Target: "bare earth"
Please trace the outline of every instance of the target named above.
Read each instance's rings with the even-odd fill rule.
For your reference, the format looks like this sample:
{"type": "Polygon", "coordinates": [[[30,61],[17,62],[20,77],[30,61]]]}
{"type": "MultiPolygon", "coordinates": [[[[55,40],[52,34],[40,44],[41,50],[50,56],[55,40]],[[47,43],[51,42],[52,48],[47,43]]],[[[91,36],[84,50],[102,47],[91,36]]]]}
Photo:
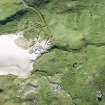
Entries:
{"type": "Polygon", "coordinates": [[[27,49],[24,48],[19,46],[16,44],[16,40],[20,38],[21,36],[22,38],[22,33],[13,33],[15,34],[1,35],[0,38],[0,75],[6,75],[10,74],[15,75],[21,78],[25,78],[30,74],[33,69],[33,65],[36,59],[49,48],[50,44],[49,46],[49,41],[45,40],[38,40],[40,39],[36,40],[36,42],[32,45],[34,46],[32,46],[27,49]],[[30,53],[30,48],[32,51],[32,53],[30,53]]]}

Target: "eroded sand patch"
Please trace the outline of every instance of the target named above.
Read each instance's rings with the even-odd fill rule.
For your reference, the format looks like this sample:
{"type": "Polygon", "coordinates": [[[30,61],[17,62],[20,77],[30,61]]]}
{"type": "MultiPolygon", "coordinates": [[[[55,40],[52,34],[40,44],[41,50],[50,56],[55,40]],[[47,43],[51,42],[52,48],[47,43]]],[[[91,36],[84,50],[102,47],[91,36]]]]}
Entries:
{"type": "Polygon", "coordinates": [[[8,34],[4,35],[0,35],[0,75],[6,75],[10,74],[15,75],[21,78],[25,78],[30,74],[33,69],[33,65],[36,59],[40,56],[41,56],[41,54],[47,51],[50,47],[50,41],[46,40],[42,40],[41,38],[35,39],[34,40],[33,42],[32,40],[32,46],[30,41],[28,44],[26,40],[26,42],[23,40],[19,41],[19,39],[24,39],[23,34],[21,31],[20,33],[8,34]],[[17,43],[18,42],[20,43],[17,43]],[[21,46],[22,45],[24,46],[21,46]],[[25,46],[27,47],[24,47],[25,46]]]}

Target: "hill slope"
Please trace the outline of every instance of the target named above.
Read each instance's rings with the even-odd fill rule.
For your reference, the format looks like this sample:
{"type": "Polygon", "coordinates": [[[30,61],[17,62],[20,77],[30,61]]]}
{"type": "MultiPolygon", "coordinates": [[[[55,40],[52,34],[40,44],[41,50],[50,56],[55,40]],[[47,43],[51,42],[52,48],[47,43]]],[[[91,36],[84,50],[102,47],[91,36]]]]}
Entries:
{"type": "Polygon", "coordinates": [[[32,8],[27,8],[23,5],[21,1],[11,0],[0,0],[0,13],[2,14],[0,17],[0,33],[6,33],[24,30],[25,32],[25,37],[29,39],[37,36],[38,35],[44,38],[49,38],[53,41],[53,46],[48,52],[38,59],[34,65],[34,69],[28,79],[22,80],[12,75],[10,76],[0,76],[0,102],[3,105],[34,105],[32,104],[39,105],[105,105],[105,75],[104,77],[105,71],[105,61],[104,63],[105,57],[105,29],[104,31],[105,25],[105,1],[103,0],[59,0],[24,0],[26,4],[34,8],[36,10],[30,9],[32,8]]]}

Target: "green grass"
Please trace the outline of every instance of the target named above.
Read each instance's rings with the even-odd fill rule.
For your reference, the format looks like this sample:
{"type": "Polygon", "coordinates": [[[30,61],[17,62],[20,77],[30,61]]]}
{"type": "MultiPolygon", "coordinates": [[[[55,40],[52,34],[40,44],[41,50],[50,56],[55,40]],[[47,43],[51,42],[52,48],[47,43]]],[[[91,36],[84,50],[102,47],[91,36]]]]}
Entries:
{"type": "Polygon", "coordinates": [[[21,1],[22,0],[0,0],[0,15],[1,13],[0,18],[0,33],[14,32],[18,30],[17,29],[18,19],[14,19],[18,17],[14,16],[16,17],[12,17],[18,12],[21,11],[24,7],[21,1]]]}
{"type": "Polygon", "coordinates": [[[24,8],[22,3],[21,0],[0,0],[0,15],[1,13],[0,17],[0,21],[4,20],[12,15],[13,15],[20,10],[24,8]]]}
{"type": "MultiPolygon", "coordinates": [[[[74,103],[78,105],[85,105],[83,104],[90,105],[98,105],[98,102],[96,98],[96,91],[101,89],[104,95],[105,90],[104,89],[105,85],[103,82],[105,78],[104,77],[104,72],[105,62],[104,64],[105,57],[104,53],[105,51],[105,47],[99,47],[91,46],[87,46],[87,48],[85,48],[79,52],[69,52],[55,49],[53,50],[49,53],[42,56],[36,63],[34,69],[36,72],[34,71],[33,73],[39,72],[46,76],[47,75],[52,76],[56,74],[61,74],[61,83],[60,83],[64,90],[71,95],[74,103]],[[76,67],[72,65],[76,63],[76,67]]],[[[104,100],[104,98],[102,102],[103,104],[104,100]]]]}
{"type": "MultiPolygon", "coordinates": [[[[33,71],[29,78],[23,81],[19,79],[12,79],[8,77],[0,77],[0,89],[2,89],[0,96],[0,102],[3,105],[32,105],[34,99],[38,100],[37,101],[37,105],[71,105],[71,103],[78,105],[105,105],[105,98],[104,96],[101,102],[98,102],[96,98],[96,90],[102,90],[103,94],[105,94],[105,83],[104,85],[105,78],[104,73],[105,75],[105,62],[104,64],[105,58],[105,30],[104,31],[105,25],[105,12],[104,14],[105,8],[105,1],[103,0],[100,1],[96,0],[81,0],[77,1],[73,0],[53,0],[44,5],[40,5],[38,9],[40,10],[45,18],[47,24],[50,31],[45,27],[42,29],[43,25],[37,13],[32,11],[28,9],[25,14],[21,16],[17,16],[12,20],[3,25],[0,26],[0,33],[5,33],[10,32],[21,31],[25,29],[25,37],[32,38],[38,35],[39,31],[44,31],[39,34],[42,36],[53,35],[53,42],[55,46],[47,53],[44,54],[35,62],[33,71]],[[56,75],[58,75],[60,79],[58,83],[66,93],[70,95],[72,99],[68,98],[65,93],[63,94],[55,95],[52,91],[50,83],[49,76],[53,77],[56,75]],[[36,78],[39,82],[40,90],[37,94],[31,93],[25,96],[25,93],[30,83],[36,80],[36,78]],[[80,50],[74,50],[78,48],[80,50]],[[19,89],[21,92],[19,93],[19,89]]],[[[5,0],[1,0],[0,3],[0,15],[1,13],[0,20],[5,21],[9,17],[15,15],[18,11],[23,10],[24,7],[22,6],[21,1],[5,0]]],[[[55,81],[56,83],[56,78],[55,81]]]]}
{"type": "Polygon", "coordinates": [[[102,0],[99,3],[97,0],[93,0],[89,1],[83,0],[75,1],[67,0],[64,2],[61,0],[61,2],[59,2],[56,0],[52,1],[54,2],[48,3],[48,5],[42,7],[42,8],[40,7],[43,14],[44,15],[48,25],[53,35],[54,39],[56,45],[66,47],[69,49],[79,49],[83,47],[86,43],[105,43],[105,39],[104,35],[105,31],[104,29],[105,25],[105,21],[104,20],[105,14],[104,12],[105,8],[104,6],[105,2],[102,0]]]}

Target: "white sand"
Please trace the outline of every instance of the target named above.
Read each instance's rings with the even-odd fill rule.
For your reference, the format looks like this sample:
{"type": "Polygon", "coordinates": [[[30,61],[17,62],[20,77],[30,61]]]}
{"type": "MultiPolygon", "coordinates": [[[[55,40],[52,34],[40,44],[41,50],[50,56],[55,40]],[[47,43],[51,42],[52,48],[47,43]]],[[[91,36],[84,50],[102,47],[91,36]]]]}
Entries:
{"type": "Polygon", "coordinates": [[[49,49],[50,45],[50,42],[46,40],[37,39],[35,43],[32,48],[27,49],[27,50],[23,48],[18,46],[15,42],[17,41],[14,41],[20,37],[22,37],[22,33],[17,33],[19,34],[13,33],[15,34],[1,35],[0,38],[0,75],[6,75],[10,74],[15,75],[21,78],[26,78],[30,74],[33,69],[33,64],[38,57],[48,49],[49,49]],[[33,53],[30,54],[29,51],[29,49],[32,49],[33,53]]]}

